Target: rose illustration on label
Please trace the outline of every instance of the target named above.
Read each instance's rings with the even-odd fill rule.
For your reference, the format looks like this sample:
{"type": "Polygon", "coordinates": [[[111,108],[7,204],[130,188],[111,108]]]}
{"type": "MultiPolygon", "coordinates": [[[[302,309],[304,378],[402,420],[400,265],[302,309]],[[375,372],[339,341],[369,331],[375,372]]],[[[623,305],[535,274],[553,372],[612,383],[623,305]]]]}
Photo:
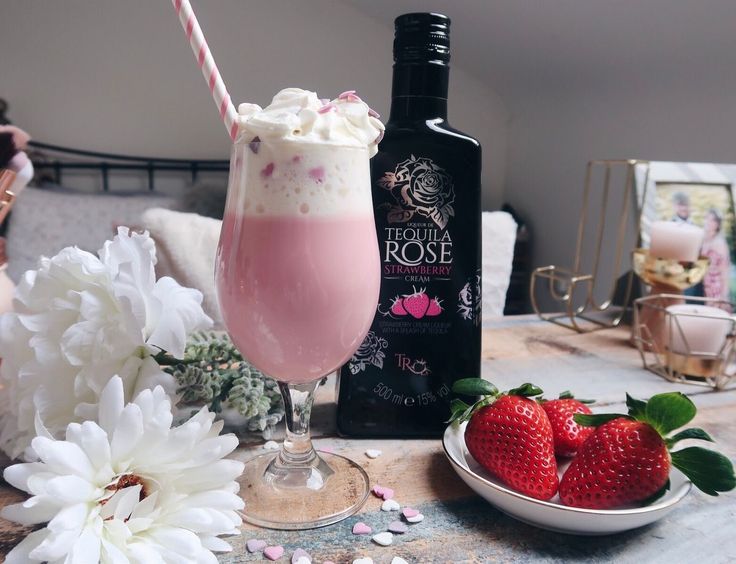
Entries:
{"type": "Polygon", "coordinates": [[[399,317],[410,316],[416,319],[421,319],[426,316],[431,317],[440,315],[443,311],[440,300],[436,297],[431,299],[426,293],[426,289],[422,288],[418,292],[415,287],[413,293],[395,297],[392,301],[390,309],[386,312],[381,311],[379,306],[379,313],[385,316],[390,315],[399,317]]]}
{"type": "Polygon", "coordinates": [[[471,283],[467,282],[462,288],[459,293],[458,300],[458,312],[463,320],[469,320],[473,318],[473,300],[472,296],[471,283]]]}
{"type": "Polygon", "coordinates": [[[374,366],[382,369],[385,357],[384,349],[388,348],[388,343],[386,339],[379,337],[372,331],[370,331],[351,359],[348,366],[350,371],[353,375],[365,370],[369,366],[374,366]]]}
{"type": "Polygon", "coordinates": [[[388,214],[387,218],[389,223],[404,223],[412,219],[416,213],[432,220],[442,229],[446,227],[450,217],[454,216],[453,204],[455,197],[452,178],[429,158],[411,156],[398,164],[393,172],[387,172],[377,181],[381,187],[390,191],[396,201],[396,205],[388,205],[388,214]]]}
{"type": "Polygon", "coordinates": [[[481,275],[476,273],[476,276],[470,279],[461,289],[458,296],[458,312],[463,320],[474,320],[478,323],[481,317],[481,275]]]}

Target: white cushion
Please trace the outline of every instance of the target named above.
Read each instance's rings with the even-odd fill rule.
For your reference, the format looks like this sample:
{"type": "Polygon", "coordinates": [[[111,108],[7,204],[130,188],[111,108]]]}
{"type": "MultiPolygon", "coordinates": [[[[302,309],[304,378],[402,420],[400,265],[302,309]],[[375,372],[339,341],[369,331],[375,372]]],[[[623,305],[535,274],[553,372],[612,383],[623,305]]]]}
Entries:
{"type": "Polygon", "coordinates": [[[509,213],[499,211],[482,213],[482,312],[484,318],[503,315],[503,311],[512,270],[512,266],[517,232],[517,224],[509,213]]]}

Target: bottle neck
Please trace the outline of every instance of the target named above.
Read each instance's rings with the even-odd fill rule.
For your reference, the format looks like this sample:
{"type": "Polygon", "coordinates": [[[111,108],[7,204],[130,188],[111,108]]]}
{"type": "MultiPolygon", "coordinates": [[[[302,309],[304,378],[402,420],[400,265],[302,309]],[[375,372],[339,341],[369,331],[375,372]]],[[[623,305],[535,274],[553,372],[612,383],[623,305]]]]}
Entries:
{"type": "Polygon", "coordinates": [[[422,121],[447,118],[447,99],[449,80],[449,65],[437,63],[395,63],[393,72],[391,112],[389,118],[389,122],[412,121],[422,121]]]}

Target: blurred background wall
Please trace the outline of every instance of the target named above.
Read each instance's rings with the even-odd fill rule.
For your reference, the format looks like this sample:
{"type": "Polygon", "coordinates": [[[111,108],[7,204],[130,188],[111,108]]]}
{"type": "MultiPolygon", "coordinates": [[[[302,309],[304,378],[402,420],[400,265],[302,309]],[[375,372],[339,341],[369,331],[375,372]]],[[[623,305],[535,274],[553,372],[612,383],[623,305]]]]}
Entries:
{"type": "MultiPolygon", "coordinates": [[[[192,1],[234,100],[264,103],[281,87],[296,85],[332,95],[353,87],[385,117],[389,108],[393,17],[407,11],[443,11],[453,18],[453,54],[449,121],[480,139],[484,150],[484,209],[496,209],[504,200],[514,205],[533,230],[532,264],[570,263],[587,160],[629,157],[666,160],[736,162],[736,32],[736,3],[732,0],[592,0],[519,1],[491,0],[196,0],[192,1]]],[[[228,158],[228,141],[168,0],[63,0],[0,0],[0,95],[11,103],[10,117],[42,141],[96,150],[183,157],[228,158]]]]}

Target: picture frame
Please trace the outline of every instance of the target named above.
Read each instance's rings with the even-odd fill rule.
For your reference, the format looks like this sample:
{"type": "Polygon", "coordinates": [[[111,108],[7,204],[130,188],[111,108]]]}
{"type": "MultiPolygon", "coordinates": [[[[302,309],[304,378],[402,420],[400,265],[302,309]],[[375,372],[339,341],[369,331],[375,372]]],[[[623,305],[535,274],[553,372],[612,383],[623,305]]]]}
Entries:
{"type": "Polygon", "coordinates": [[[686,295],[711,297],[736,302],[736,212],[734,193],[736,185],[736,165],[727,164],[651,161],[647,176],[637,170],[636,175],[637,193],[642,206],[639,234],[641,247],[648,247],[650,242],[649,232],[654,221],[679,221],[694,224],[704,229],[705,235],[701,255],[706,256],[710,259],[709,269],[704,281],[685,292],[686,295]]]}

